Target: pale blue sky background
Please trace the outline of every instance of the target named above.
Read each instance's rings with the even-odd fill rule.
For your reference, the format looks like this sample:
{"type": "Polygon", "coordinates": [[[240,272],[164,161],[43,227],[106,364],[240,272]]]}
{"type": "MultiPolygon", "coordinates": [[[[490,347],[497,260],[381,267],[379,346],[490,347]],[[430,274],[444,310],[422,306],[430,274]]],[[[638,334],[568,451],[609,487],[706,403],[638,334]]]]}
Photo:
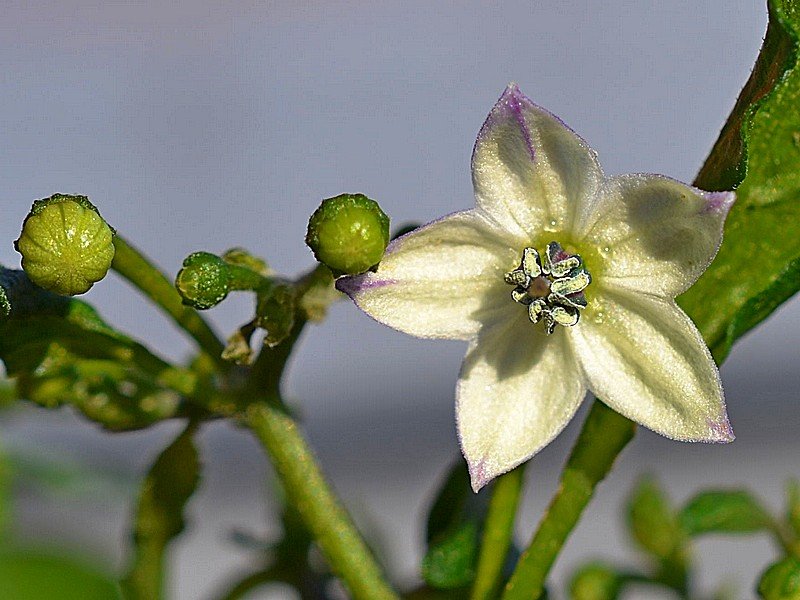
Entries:
{"type": "MultiPolygon", "coordinates": [[[[58,192],[87,194],[114,226],[173,275],[188,252],[241,245],[265,256],[278,271],[293,275],[312,264],[303,240],[307,218],[322,198],[345,192],[363,192],[379,201],[395,223],[420,222],[472,205],[468,161],[475,134],[507,82],[515,80],[532,99],[562,117],[596,149],[608,173],[651,171],[690,181],[711,146],[755,58],[766,26],[766,8],[756,0],[501,2],[12,2],[0,1],[0,263],[18,265],[12,243],[32,200],[58,192]]],[[[343,302],[324,325],[311,328],[297,356],[287,389],[303,403],[310,435],[335,482],[362,521],[383,522],[394,577],[409,582],[422,541],[421,511],[438,475],[457,450],[453,419],[453,389],[464,348],[462,344],[418,341],[382,328],[343,302]]],[[[628,548],[616,524],[620,498],[639,471],[657,471],[680,499],[706,482],[756,485],[777,504],[783,480],[797,468],[797,338],[800,333],[800,305],[795,301],[737,347],[723,371],[732,421],[739,438],[731,447],[688,446],[668,442],[646,431],[637,438],[556,568],[558,582],[580,556],[606,550],[625,557],[628,548]]],[[[260,493],[264,464],[246,434],[216,425],[203,436],[209,477],[193,507],[213,509],[180,545],[173,584],[177,598],[201,598],[244,560],[224,537],[233,524],[265,529],[260,493]]],[[[2,434],[15,444],[120,469],[135,478],[171,433],[170,425],[148,433],[111,437],[61,415],[28,410],[7,421],[2,434]]],[[[119,561],[127,506],[123,495],[96,501],[93,510],[39,499],[24,510],[23,524],[44,537],[62,532],[119,561]]],[[[184,357],[191,346],[119,280],[111,276],[87,296],[112,321],[172,357],[184,357]]],[[[707,588],[731,571],[746,586],[772,555],[766,540],[709,545],[707,588]]],[[[533,528],[576,427],[536,459],[520,534],[523,540],[533,528]]],[[[249,316],[250,298],[233,298],[209,315],[225,335],[249,316]]]]}

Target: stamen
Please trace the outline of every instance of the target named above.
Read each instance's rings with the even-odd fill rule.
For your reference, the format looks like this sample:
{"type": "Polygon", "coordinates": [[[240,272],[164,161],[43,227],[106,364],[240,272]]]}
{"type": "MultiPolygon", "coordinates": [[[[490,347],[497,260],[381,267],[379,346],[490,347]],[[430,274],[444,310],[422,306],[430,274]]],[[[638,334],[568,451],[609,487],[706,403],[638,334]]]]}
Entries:
{"type": "Polygon", "coordinates": [[[512,299],[516,302],[527,306],[530,321],[535,324],[543,320],[548,335],[554,332],[556,325],[573,326],[578,323],[581,311],[588,305],[583,292],[591,282],[591,274],[585,269],[580,255],[567,253],[559,243],[554,241],[547,245],[543,262],[538,251],[534,248],[527,247],[523,249],[520,266],[504,275],[505,282],[516,287],[511,292],[512,299]]]}

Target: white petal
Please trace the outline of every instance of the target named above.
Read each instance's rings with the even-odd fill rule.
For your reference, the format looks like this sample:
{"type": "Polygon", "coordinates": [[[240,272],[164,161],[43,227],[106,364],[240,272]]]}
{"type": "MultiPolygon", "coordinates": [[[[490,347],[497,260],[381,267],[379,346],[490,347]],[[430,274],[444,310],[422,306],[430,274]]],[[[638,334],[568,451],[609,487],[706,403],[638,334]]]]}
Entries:
{"type": "MultiPolygon", "coordinates": [[[[603,280],[610,280],[617,285],[662,296],[673,298],[686,290],[710,264],[720,245],[725,217],[736,196],[731,192],[709,193],[661,176],[636,174],[612,178],[608,180],[598,196],[594,209],[584,222],[577,225],[577,235],[599,250],[599,256],[606,259],[603,266],[603,280]]],[[[592,275],[600,275],[593,270],[592,275]]]]}
{"type": "Polygon", "coordinates": [[[515,307],[510,297],[510,288],[503,280],[503,274],[519,264],[519,250],[511,247],[503,240],[503,231],[478,209],[451,214],[403,236],[391,243],[376,272],[338,279],[336,287],[349,295],[362,310],[379,322],[415,336],[460,339],[474,338],[483,322],[492,321],[515,307]]]}
{"type": "Polygon", "coordinates": [[[478,205],[491,215],[519,240],[534,241],[544,230],[555,231],[570,230],[576,215],[588,205],[603,181],[603,174],[593,150],[558,118],[534,104],[513,84],[507,88],[490,113],[477,138],[472,159],[472,177],[478,205]]]}
{"type": "Polygon", "coordinates": [[[473,489],[477,491],[493,478],[513,468],[528,459],[550,442],[572,418],[585,394],[586,389],[561,326],[550,336],[545,336],[543,327],[529,322],[523,306],[518,306],[518,314],[507,322],[485,329],[467,352],[458,383],[456,413],[462,451],[469,465],[473,489]]]}
{"type": "Polygon", "coordinates": [[[673,301],[621,289],[612,291],[604,289],[592,298],[579,323],[568,331],[579,364],[587,377],[590,390],[610,407],[625,416],[669,438],[684,441],[729,442],[733,437],[726,411],[718,370],[705,344],[695,326],[673,301]]]}

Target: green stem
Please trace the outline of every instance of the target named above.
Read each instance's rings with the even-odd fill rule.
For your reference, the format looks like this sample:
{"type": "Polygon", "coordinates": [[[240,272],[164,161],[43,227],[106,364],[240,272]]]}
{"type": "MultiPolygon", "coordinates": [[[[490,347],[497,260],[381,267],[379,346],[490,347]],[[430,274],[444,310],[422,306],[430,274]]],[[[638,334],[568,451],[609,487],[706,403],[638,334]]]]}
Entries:
{"type": "Polygon", "coordinates": [[[230,364],[220,358],[224,345],[203,318],[193,309],[183,305],[180,296],[169,279],[143,255],[117,234],[114,239],[115,251],[112,268],[154,302],[197,342],[200,348],[213,359],[218,368],[224,371],[230,368],[230,364]]]}
{"type": "Polygon", "coordinates": [[[255,434],[270,456],[286,492],[288,503],[292,504],[301,515],[305,524],[316,540],[336,575],[340,577],[356,600],[381,600],[398,598],[386,582],[378,565],[345,510],[341,505],[328,485],[315,458],[294,421],[281,409],[265,401],[254,403],[245,410],[244,419],[247,425],[255,434]]]}
{"type": "Polygon", "coordinates": [[[592,497],[596,486],[609,472],[617,456],[632,438],[635,432],[635,424],[612,410],[599,401],[595,401],[562,474],[559,488],[552,500],[530,544],[521,557],[513,574],[504,591],[503,600],[529,600],[538,598],[543,590],[545,579],[560,550],[592,497]]]}
{"type": "Polygon", "coordinates": [[[487,600],[494,597],[500,585],[503,569],[512,540],[514,523],[523,485],[525,465],[524,464],[498,478],[495,483],[484,527],[483,537],[476,572],[476,576],[471,595],[471,600],[487,600]]]}
{"type": "MultiPolygon", "coordinates": [[[[286,340],[274,347],[264,347],[253,365],[243,390],[244,398],[252,398],[240,415],[244,422],[254,433],[270,457],[285,492],[287,502],[301,517],[305,526],[316,541],[333,570],[348,588],[353,598],[360,600],[385,600],[398,598],[384,579],[380,568],[343,507],[326,481],[316,459],[294,420],[288,415],[281,399],[280,384],[285,365],[306,321],[304,316],[298,313],[293,327],[286,340]]],[[[297,282],[298,295],[302,296],[316,284],[317,269],[297,282]]],[[[332,285],[332,281],[326,281],[326,285],[332,285]]]]}

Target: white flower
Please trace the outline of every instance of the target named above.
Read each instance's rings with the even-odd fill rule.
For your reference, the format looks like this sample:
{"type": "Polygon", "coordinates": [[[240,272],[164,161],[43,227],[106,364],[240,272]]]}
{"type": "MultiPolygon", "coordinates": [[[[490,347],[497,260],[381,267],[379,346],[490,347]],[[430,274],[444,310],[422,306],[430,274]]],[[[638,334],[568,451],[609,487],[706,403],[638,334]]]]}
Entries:
{"type": "Polygon", "coordinates": [[[661,176],[636,174],[605,178],[593,150],[557,118],[531,102],[512,83],[493,108],[479,134],[472,157],[472,174],[477,207],[443,217],[392,242],[376,272],[340,279],[337,284],[366,313],[381,323],[418,337],[470,340],[456,388],[456,415],[461,445],[476,492],[493,478],[523,462],[547,445],[572,418],[588,390],[619,413],[669,438],[685,441],[728,442],[734,438],[726,412],[718,370],[696,327],[674,301],[706,270],[720,245],[725,217],[735,198],[732,192],[708,193],[661,176]]]}

